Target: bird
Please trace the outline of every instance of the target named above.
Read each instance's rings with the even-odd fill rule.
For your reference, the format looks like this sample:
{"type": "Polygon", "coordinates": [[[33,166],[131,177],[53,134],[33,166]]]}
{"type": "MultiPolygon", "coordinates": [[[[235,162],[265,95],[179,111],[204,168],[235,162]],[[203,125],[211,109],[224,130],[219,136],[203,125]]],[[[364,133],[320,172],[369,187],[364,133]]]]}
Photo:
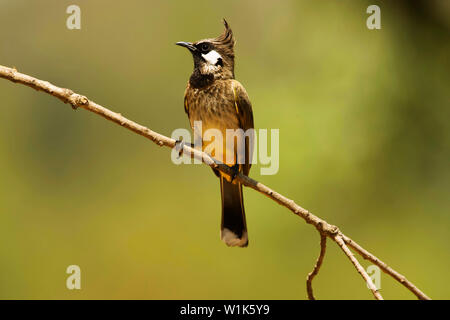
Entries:
{"type": "Polygon", "coordinates": [[[196,132],[194,127],[196,122],[201,121],[201,136],[193,137],[201,140],[202,151],[207,151],[208,146],[202,136],[210,129],[218,130],[225,138],[217,144],[223,148],[215,148],[211,156],[216,159],[222,159],[223,163],[233,169],[234,175],[228,175],[213,169],[220,182],[222,212],[221,219],[221,239],[227,246],[236,247],[248,247],[248,236],[242,189],[242,184],[234,179],[237,172],[248,176],[250,170],[253,149],[254,125],[252,106],[247,93],[243,85],[235,79],[234,67],[235,63],[235,56],[234,52],[235,40],[233,33],[227,21],[223,18],[224,30],[218,37],[205,39],[192,42],[177,42],[176,45],[187,48],[193,56],[194,68],[187,84],[184,96],[184,109],[188,116],[191,128],[196,132]],[[241,134],[231,138],[238,142],[232,147],[226,144],[227,137],[227,129],[236,130],[241,134]],[[238,147],[240,142],[242,147],[238,147]]]}

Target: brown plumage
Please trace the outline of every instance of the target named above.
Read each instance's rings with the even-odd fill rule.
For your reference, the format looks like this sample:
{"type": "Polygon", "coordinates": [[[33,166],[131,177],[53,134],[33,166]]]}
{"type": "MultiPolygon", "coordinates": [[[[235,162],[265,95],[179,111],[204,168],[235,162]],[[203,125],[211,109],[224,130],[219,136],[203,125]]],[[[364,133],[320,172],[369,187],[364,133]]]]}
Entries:
{"type": "MultiPolygon", "coordinates": [[[[192,54],[194,61],[194,69],[185,91],[184,106],[193,130],[195,121],[201,121],[202,129],[193,131],[202,135],[193,138],[202,140],[208,130],[214,129],[222,133],[223,140],[216,145],[221,147],[211,151],[211,155],[217,159],[247,175],[249,174],[253,137],[253,131],[248,131],[248,138],[238,134],[237,140],[242,142],[245,150],[239,149],[237,145],[233,147],[226,145],[227,129],[241,129],[245,131],[254,127],[252,109],[248,96],[244,88],[234,77],[234,48],[235,42],[232,31],[227,22],[224,20],[225,29],[221,35],[215,38],[200,40],[194,43],[184,42],[176,43],[179,45],[188,48],[192,54]]],[[[245,247],[248,243],[247,228],[243,203],[242,186],[230,177],[219,172],[215,172],[220,179],[222,202],[222,214],[221,237],[227,245],[245,247]]],[[[208,152],[210,145],[205,139],[202,144],[204,152],[208,152]]]]}

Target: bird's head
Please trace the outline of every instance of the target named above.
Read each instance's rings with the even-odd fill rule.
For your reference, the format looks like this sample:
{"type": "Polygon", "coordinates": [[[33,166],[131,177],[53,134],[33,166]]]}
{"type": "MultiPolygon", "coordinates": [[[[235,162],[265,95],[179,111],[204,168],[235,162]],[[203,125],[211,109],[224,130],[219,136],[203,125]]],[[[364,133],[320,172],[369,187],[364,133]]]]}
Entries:
{"type": "Polygon", "coordinates": [[[225,28],[222,34],[215,38],[200,40],[192,43],[190,42],[176,42],[177,45],[187,48],[192,54],[194,61],[194,73],[198,73],[207,76],[214,76],[215,79],[229,79],[234,78],[234,46],[235,42],[232,31],[225,19],[223,20],[225,28]]]}

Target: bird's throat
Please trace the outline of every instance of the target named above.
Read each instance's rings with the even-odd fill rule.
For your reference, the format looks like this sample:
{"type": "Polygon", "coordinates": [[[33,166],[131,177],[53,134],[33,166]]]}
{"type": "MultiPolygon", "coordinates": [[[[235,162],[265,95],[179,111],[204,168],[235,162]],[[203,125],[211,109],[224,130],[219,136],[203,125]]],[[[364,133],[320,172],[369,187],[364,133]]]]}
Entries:
{"type": "Polygon", "coordinates": [[[206,87],[210,85],[214,82],[215,77],[214,74],[203,74],[197,69],[195,69],[191,76],[189,80],[190,85],[194,88],[201,88],[206,87]]]}

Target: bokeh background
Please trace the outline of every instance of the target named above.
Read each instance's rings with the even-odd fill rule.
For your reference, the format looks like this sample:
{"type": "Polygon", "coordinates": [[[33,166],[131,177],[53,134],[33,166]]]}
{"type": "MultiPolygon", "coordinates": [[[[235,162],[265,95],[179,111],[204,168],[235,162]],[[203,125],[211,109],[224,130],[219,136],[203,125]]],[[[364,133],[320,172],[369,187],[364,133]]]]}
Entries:
{"type": "MultiPolygon", "coordinates": [[[[260,176],[260,165],[254,165],[250,174],[335,225],[404,275],[434,299],[450,298],[448,270],[450,261],[449,202],[450,5],[448,1],[213,1],[49,1],[0,0],[0,63],[77,92],[162,134],[170,135],[173,129],[189,126],[183,107],[183,92],[193,64],[187,51],[174,45],[176,41],[192,41],[222,33],[221,19],[226,16],[237,38],[236,78],[244,84],[253,102],[256,128],[280,128],[280,171],[274,176],[260,176]],[[82,30],[66,29],[66,8],[73,3],[81,6],[82,30]],[[366,7],[371,4],[380,5],[382,30],[368,30],[366,7]]],[[[250,242],[248,249],[228,248],[219,239],[220,211],[219,182],[206,166],[175,166],[170,160],[170,149],[158,147],[139,136],[84,110],[75,111],[52,96],[0,79],[0,299],[306,299],[305,280],[319,253],[319,236],[312,227],[279,205],[250,189],[244,191],[250,242]],[[82,290],[66,290],[66,267],[74,263],[82,267],[82,290]]],[[[335,244],[331,243],[321,271],[313,284],[318,299],[373,299],[360,276],[335,244]]],[[[388,299],[415,299],[411,293],[383,273],[380,292],[388,299]]]]}

